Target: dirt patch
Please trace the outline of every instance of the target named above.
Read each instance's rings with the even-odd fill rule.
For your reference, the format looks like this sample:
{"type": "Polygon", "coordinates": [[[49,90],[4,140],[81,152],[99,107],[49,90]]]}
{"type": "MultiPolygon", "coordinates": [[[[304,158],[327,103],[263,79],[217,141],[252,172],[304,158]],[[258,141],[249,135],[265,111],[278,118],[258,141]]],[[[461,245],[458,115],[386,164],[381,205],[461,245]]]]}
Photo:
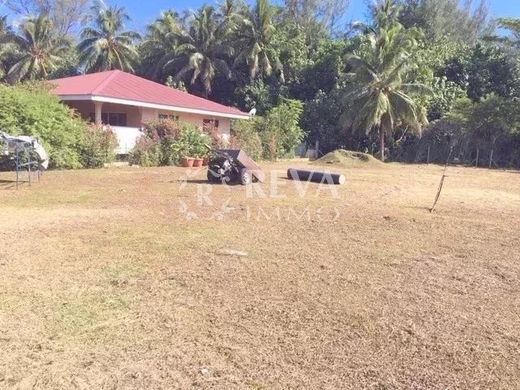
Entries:
{"type": "Polygon", "coordinates": [[[429,213],[443,167],[369,163],[358,169],[336,168],[349,177],[346,185],[322,188],[314,184],[293,183],[284,178],[288,163],[262,164],[269,180],[248,190],[242,186],[204,185],[205,171],[188,171],[180,168],[116,169],[47,172],[40,184],[0,193],[0,388],[62,389],[67,388],[132,389],[144,388],[265,389],[269,388],[386,389],[516,389],[520,380],[520,365],[515,357],[520,347],[520,265],[518,254],[520,206],[518,173],[450,167],[436,214],[429,213]]]}
{"type": "Polygon", "coordinates": [[[338,167],[344,168],[363,167],[380,167],[385,166],[381,162],[369,154],[358,152],[341,149],[338,149],[327,154],[319,159],[312,162],[312,164],[317,165],[332,165],[338,167]]]}

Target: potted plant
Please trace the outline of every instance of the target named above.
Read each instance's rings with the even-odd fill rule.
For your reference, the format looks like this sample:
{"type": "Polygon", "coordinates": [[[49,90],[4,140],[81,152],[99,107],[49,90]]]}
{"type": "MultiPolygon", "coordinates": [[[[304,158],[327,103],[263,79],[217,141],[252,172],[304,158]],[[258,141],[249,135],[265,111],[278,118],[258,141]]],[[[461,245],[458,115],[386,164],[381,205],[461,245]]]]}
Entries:
{"type": "Polygon", "coordinates": [[[185,156],[185,157],[182,158],[182,166],[185,167],[191,167],[195,166],[195,160],[194,158],[185,156]]]}
{"type": "Polygon", "coordinates": [[[203,165],[203,159],[197,156],[196,156],[193,163],[193,167],[202,167],[203,165]]]}
{"type": "Polygon", "coordinates": [[[194,163],[194,158],[190,156],[192,156],[189,143],[181,137],[180,137],[171,145],[172,161],[180,162],[183,167],[192,167],[194,163]]]}
{"type": "Polygon", "coordinates": [[[201,167],[203,163],[203,158],[208,152],[207,146],[208,140],[208,136],[200,131],[198,128],[192,125],[185,124],[181,129],[179,136],[175,144],[175,154],[178,156],[176,161],[181,161],[183,166],[190,167],[201,167]]]}
{"type": "Polygon", "coordinates": [[[208,138],[206,134],[199,131],[197,131],[193,134],[192,141],[191,149],[195,157],[194,167],[202,167],[204,162],[204,158],[207,154],[209,149],[207,144],[208,138]]]}

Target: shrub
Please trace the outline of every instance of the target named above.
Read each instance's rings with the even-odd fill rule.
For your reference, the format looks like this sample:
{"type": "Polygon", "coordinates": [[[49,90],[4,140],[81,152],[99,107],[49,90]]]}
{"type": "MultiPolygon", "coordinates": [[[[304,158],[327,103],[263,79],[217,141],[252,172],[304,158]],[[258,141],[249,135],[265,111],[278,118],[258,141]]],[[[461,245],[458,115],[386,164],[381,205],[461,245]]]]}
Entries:
{"type": "Polygon", "coordinates": [[[210,143],[210,146],[214,149],[221,149],[225,148],[229,146],[229,142],[224,138],[223,138],[221,133],[218,127],[208,127],[203,129],[204,133],[208,135],[210,143]]]}
{"type": "Polygon", "coordinates": [[[78,168],[82,167],[81,153],[88,124],[82,120],[69,108],[62,104],[56,96],[49,92],[49,87],[41,83],[32,83],[13,86],[0,85],[0,129],[12,135],[27,135],[39,137],[50,156],[50,166],[56,168],[78,168]]]}
{"type": "Polygon", "coordinates": [[[159,139],[154,139],[146,134],[138,138],[136,144],[129,154],[129,163],[132,165],[137,165],[145,167],[149,167],[156,166],[160,165],[161,160],[161,156],[160,143],[159,139]]]}
{"type": "Polygon", "coordinates": [[[257,129],[259,125],[256,123],[263,120],[259,117],[256,117],[249,120],[240,120],[234,121],[230,141],[230,147],[234,149],[242,149],[253,159],[257,160],[263,158],[263,146],[257,129]]]}
{"type": "Polygon", "coordinates": [[[304,133],[302,129],[299,125],[300,119],[303,112],[303,103],[297,100],[284,99],[282,103],[271,110],[265,115],[264,122],[260,134],[263,144],[264,158],[275,160],[280,157],[294,157],[294,151],[304,138],[304,133]]]}
{"type": "Polygon", "coordinates": [[[102,167],[107,163],[113,162],[115,159],[115,149],[117,146],[117,137],[110,127],[95,125],[90,125],[87,129],[85,134],[81,156],[81,161],[84,168],[97,168],[102,167]]]}
{"type": "Polygon", "coordinates": [[[183,157],[205,157],[211,147],[211,140],[209,136],[201,131],[196,125],[169,120],[157,120],[145,124],[145,134],[138,140],[136,145],[129,155],[130,163],[143,166],[174,165],[179,165],[183,157]]]}
{"type": "Polygon", "coordinates": [[[249,120],[239,121],[234,122],[232,131],[231,146],[237,148],[243,148],[253,158],[261,158],[274,160],[280,157],[293,157],[296,147],[302,142],[304,135],[303,131],[299,125],[300,118],[303,112],[303,104],[299,101],[286,99],[279,105],[270,110],[264,117],[256,117],[249,120]]]}
{"type": "Polygon", "coordinates": [[[211,148],[211,140],[208,135],[200,130],[197,126],[189,124],[183,124],[180,129],[178,138],[172,146],[170,152],[173,163],[179,165],[184,157],[191,157],[202,158],[206,156],[211,148]]]}

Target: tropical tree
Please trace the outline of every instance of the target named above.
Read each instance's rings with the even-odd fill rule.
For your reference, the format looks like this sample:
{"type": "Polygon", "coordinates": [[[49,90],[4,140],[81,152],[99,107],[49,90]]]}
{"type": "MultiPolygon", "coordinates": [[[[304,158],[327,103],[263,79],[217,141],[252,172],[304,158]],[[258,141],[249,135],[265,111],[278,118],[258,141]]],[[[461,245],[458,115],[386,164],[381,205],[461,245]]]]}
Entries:
{"type": "Polygon", "coordinates": [[[487,0],[472,1],[448,0],[400,0],[402,7],[399,17],[399,21],[406,27],[417,27],[422,29],[429,41],[442,39],[447,37],[453,42],[462,42],[468,44],[473,44],[480,38],[493,32],[494,28],[494,24],[491,19],[487,0]]]}
{"type": "Polygon", "coordinates": [[[10,36],[13,33],[7,23],[7,17],[3,15],[0,19],[0,79],[3,79],[8,70],[8,66],[7,61],[11,55],[11,51],[9,46],[10,36]]]}
{"type": "Polygon", "coordinates": [[[310,33],[316,33],[316,26],[321,26],[333,33],[340,21],[343,19],[350,4],[350,0],[284,0],[285,6],[285,13],[287,14],[300,25],[306,29],[310,33]]]}
{"type": "Polygon", "coordinates": [[[500,27],[508,30],[510,34],[509,36],[498,38],[507,44],[511,45],[511,46],[516,48],[520,48],[520,18],[499,18],[498,21],[500,27]]]}
{"type": "Polygon", "coordinates": [[[427,121],[424,109],[415,102],[411,95],[414,93],[423,94],[427,92],[428,88],[421,84],[405,83],[404,79],[412,64],[410,52],[416,45],[416,31],[404,29],[402,25],[397,21],[398,9],[393,0],[384,0],[377,12],[375,25],[370,27],[364,26],[365,30],[364,42],[360,51],[347,56],[346,61],[352,70],[350,88],[347,88],[344,98],[347,105],[347,109],[341,118],[343,123],[355,129],[361,127],[368,133],[379,131],[381,161],[385,160],[385,137],[393,134],[397,124],[419,131],[427,121]]]}
{"type": "Polygon", "coordinates": [[[176,58],[177,50],[179,43],[179,37],[182,27],[180,23],[178,14],[171,10],[165,12],[147,28],[147,34],[139,49],[142,58],[141,63],[142,73],[155,79],[164,79],[164,69],[166,64],[176,58]]]}
{"type": "Polygon", "coordinates": [[[520,49],[520,18],[499,18],[497,21],[499,27],[507,31],[507,34],[497,34],[486,36],[484,40],[489,42],[498,43],[502,47],[509,50],[512,54],[513,57],[515,57],[520,49]]]}
{"type": "Polygon", "coordinates": [[[17,34],[8,34],[8,40],[14,44],[17,50],[16,63],[10,67],[7,76],[8,82],[15,82],[24,79],[45,79],[54,70],[58,67],[64,55],[71,43],[65,38],[57,36],[53,27],[51,20],[43,14],[36,17],[30,17],[23,21],[19,27],[17,34]]]}
{"type": "Polygon", "coordinates": [[[93,72],[117,69],[124,70],[133,72],[138,56],[137,50],[134,44],[141,37],[138,33],[131,31],[124,31],[124,23],[130,19],[123,7],[110,7],[106,8],[99,4],[92,7],[93,26],[84,28],[81,33],[81,41],[78,46],[79,56],[80,63],[84,66],[86,72],[93,72]]]}
{"type": "Polygon", "coordinates": [[[281,81],[284,81],[283,68],[277,53],[274,49],[272,43],[276,28],[274,22],[275,8],[270,5],[268,0],[257,0],[256,5],[253,9],[248,9],[245,16],[240,17],[237,28],[237,37],[236,42],[241,48],[235,60],[235,65],[242,63],[248,64],[250,78],[254,79],[259,75],[263,75],[270,76],[276,70],[281,81]]]}
{"type": "Polygon", "coordinates": [[[72,32],[75,33],[78,27],[91,0],[5,0],[1,2],[3,4],[18,17],[28,15],[33,15],[46,14],[51,20],[56,30],[61,35],[66,35],[72,32]]]}
{"type": "Polygon", "coordinates": [[[218,72],[229,79],[233,76],[226,59],[232,57],[233,51],[231,46],[227,44],[226,37],[228,32],[227,25],[213,7],[203,6],[191,19],[187,28],[181,30],[176,34],[179,44],[176,49],[176,56],[165,64],[164,68],[168,71],[173,71],[175,75],[174,80],[180,81],[190,74],[190,85],[200,84],[206,97],[212,93],[212,84],[218,72]]]}

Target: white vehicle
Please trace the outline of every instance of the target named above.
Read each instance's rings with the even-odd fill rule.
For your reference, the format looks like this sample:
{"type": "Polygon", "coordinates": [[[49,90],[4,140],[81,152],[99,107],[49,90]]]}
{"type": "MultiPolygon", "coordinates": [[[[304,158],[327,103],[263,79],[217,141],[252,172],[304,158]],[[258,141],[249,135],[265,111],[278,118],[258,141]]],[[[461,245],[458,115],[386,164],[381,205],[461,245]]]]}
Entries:
{"type": "MultiPolygon", "coordinates": [[[[20,154],[25,152],[32,153],[36,158],[37,167],[41,171],[48,169],[49,163],[49,156],[44,148],[37,138],[30,136],[11,136],[3,132],[0,132],[0,143],[3,144],[2,156],[13,156],[16,160],[20,154]]],[[[19,169],[19,163],[15,162],[15,169],[19,169]]]]}

